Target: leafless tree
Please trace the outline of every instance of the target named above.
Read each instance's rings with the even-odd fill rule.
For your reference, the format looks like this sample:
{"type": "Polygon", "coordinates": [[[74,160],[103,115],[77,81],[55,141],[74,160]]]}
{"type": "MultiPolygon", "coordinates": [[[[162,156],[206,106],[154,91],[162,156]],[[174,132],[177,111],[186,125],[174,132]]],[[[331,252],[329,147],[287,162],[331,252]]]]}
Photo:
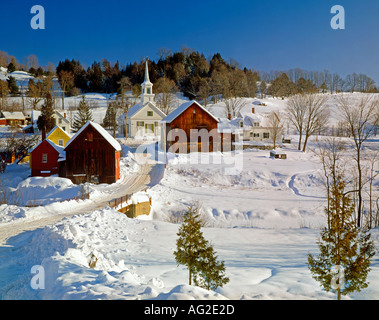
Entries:
{"type": "Polygon", "coordinates": [[[357,226],[361,227],[361,220],[363,201],[362,191],[364,182],[362,172],[362,155],[363,147],[367,139],[375,133],[376,128],[379,124],[379,115],[378,111],[379,105],[379,98],[373,95],[363,95],[356,100],[343,96],[337,98],[338,109],[342,118],[346,123],[349,129],[349,133],[353,140],[353,146],[355,150],[355,159],[357,167],[357,179],[358,197],[357,220],[357,226]]]}
{"type": "Polygon", "coordinates": [[[2,151],[0,159],[0,173],[4,173],[9,162],[14,159],[18,162],[22,160],[28,153],[28,150],[36,144],[39,140],[39,136],[35,135],[29,135],[14,131],[7,133],[7,136],[1,139],[1,151],[2,151]]]}
{"type": "Polygon", "coordinates": [[[178,90],[178,89],[174,81],[169,79],[165,77],[163,77],[158,79],[158,80],[155,84],[155,91],[157,94],[155,99],[158,107],[159,107],[161,111],[167,115],[173,110],[177,101],[175,94],[178,90]]]}
{"type": "Polygon", "coordinates": [[[328,110],[326,104],[327,97],[317,94],[299,94],[289,98],[287,102],[286,111],[288,120],[295,128],[299,134],[299,139],[298,150],[301,150],[301,145],[303,134],[305,137],[303,148],[305,152],[308,140],[311,135],[320,130],[325,126],[328,120],[328,110]]]}
{"type": "MultiPolygon", "coordinates": [[[[324,181],[328,202],[328,213],[329,211],[329,201],[331,194],[331,189],[333,185],[336,185],[337,181],[336,173],[340,171],[344,171],[343,166],[344,166],[341,162],[341,156],[345,149],[345,143],[341,140],[337,138],[333,137],[329,137],[322,141],[319,141],[316,148],[313,150],[320,159],[323,167],[324,181]]],[[[328,227],[330,227],[330,218],[328,215],[328,227]]]]}
{"type": "Polygon", "coordinates": [[[280,112],[281,111],[272,111],[269,116],[268,119],[268,123],[270,128],[271,138],[273,142],[273,148],[275,149],[276,147],[276,143],[281,136],[283,131],[283,127],[282,116],[280,112]]]}
{"type": "Polygon", "coordinates": [[[328,121],[329,113],[326,104],[327,97],[322,95],[314,94],[307,94],[307,99],[306,114],[304,126],[305,139],[303,147],[303,152],[305,152],[307,143],[310,136],[314,134],[324,128],[328,121]]]}

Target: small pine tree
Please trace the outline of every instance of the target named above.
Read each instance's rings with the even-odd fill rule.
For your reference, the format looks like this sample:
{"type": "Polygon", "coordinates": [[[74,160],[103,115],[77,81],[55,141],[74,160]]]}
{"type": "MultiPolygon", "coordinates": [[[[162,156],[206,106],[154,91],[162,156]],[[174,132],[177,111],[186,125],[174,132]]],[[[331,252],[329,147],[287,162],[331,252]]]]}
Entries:
{"type": "Polygon", "coordinates": [[[177,234],[179,237],[176,242],[177,249],[174,253],[177,264],[181,264],[187,266],[189,273],[189,285],[193,284],[192,283],[192,279],[193,275],[197,272],[197,266],[199,258],[206,249],[208,244],[203,235],[201,231],[201,227],[202,225],[198,211],[194,206],[190,206],[187,210],[184,215],[184,220],[177,234]]]}
{"type": "Polygon", "coordinates": [[[225,275],[225,267],[223,261],[219,262],[212,246],[208,241],[206,241],[201,230],[202,223],[198,207],[194,206],[190,206],[184,214],[184,221],[177,234],[179,237],[177,240],[177,249],[174,253],[177,264],[181,264],[187,266],[189,273],[189,285],[191,285],[193,278],[195,285],[200,286],[208,290],[213,290],[229,282],[229,280],[225,275]]]}
{"type": "Polygon", "coordinates": [[[318,242],[320,253],[318,257],[308,254],[308,266],[314,279],[320,282],[324,289],[327,291],[335,290],[337,294],[337,299],[340,300],[342,295],[346,295],[355,291],[359,292],[369,285],[366,281],[368,273],[370,270],[370,261],[375,253],[375,248],[367,229],[356,227],[356,222],[353,217],[354,213],[354,205],[352,200],[345,191],[346,183],[339,174],[337,177],[336,183],[332,186],[331,195],[329,199],[329,209],[326,210],[330,219],[330,228],[324,228],[321,234],[321,238],[318,242]]]}
{"type": "Polygon", "coordinates": [[[73,129],[74,133],[75,132],[79,131],[82,126],[88,121],[93,121],[92,113],[89,105],[85,100],[84,94],[81,101],[79,102],[78,111],[74,118],[73,129]]]}
{"type": "Polygon", "coordinates": [[[225,266],[224,261],[218,261],[216,253],[211,245],[209,245],[203,253],[199,262],[198,263],[197,273],[194,279],[195,285],[202,287],[208,290],[214,290],[218,287],[221,287],[229,282],[229,278],[225,276],[225,266]]]}
{"type": "Polygon", "coordinates": [[[41,131],[49,132],[51,130],[55,127],[55,120],[53,116],[54,112],[53,105],[53,101],[52,97],[50,93],[47,93],[46,96],[44,105],[41,108],[41,114],[38,118],[37,123],[38,129],[41,131]]]}

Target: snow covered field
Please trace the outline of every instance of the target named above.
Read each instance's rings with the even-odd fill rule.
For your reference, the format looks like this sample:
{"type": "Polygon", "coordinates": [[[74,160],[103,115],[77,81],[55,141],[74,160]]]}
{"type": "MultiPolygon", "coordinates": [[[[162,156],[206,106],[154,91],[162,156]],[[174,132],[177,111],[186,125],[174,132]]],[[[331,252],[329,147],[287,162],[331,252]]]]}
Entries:
{"type": "MultiPolygon", "coordinates": [[[[324,210],[326,202],[320,161],[312,151],[300,152],[296,150],[297,136],[292,136],[292,144],[286,146],[287,160],[271,159],[268,151],[251,149],[235,153],[202,154],[182,155],[168,154],[168,166],[161,181],[161,163],[150,172],[149,192],[153,205],[150,215],[133,220],[110,208],[90,209],[94,203],[118,192],[121,184],[93,186],[89,184],[90,200],[55,202],[81,195],[81,187],[56,177],[43,181],[37,178],[28,178],[29,170],[27,166],[9,166],[1,181],[18,200],[18,205],[0,205],[0,232],[18,224],[80,208],[81,213],[42,228],[24,232],[10,238],[0,249],[0,299],[335,299],[335,295],[324,291],[312,278],[306,264],[308,253],[317,253],[316,241],[326,221],[324,210]],[[214,292],[187,285],[188,272],[185,268],[177,266],[173,255],[180,216],[186,206],[194,201],[200,204],[207,221],[203,236],[211,241],[220,258],[225,261],[226,273],[230,280],[228,284],[214,292]],[[31,288],[32,277],[31,268],[35,265],[43,265],[45,273],[45,288],[37,290],[31,288]],[[43,207],[24,207],[30,201],[43,207]],[[90,261],[97,261],[94,269],[89,267],[90,261]],[[239,169],[233,174],[227,174],[230,168],[239,169]]],[[[379,299],[379,256],[375,255],[368,278],[369,288],[354,294],[345,299],[379,299]]],[[[137,154],[127,153],[131,150],[125,146],[122,167],[124,180],[141,169],[141,162],[137,161],[137,154]]],[[[256,107],[257,112],[282,108],[286,101],[268,98],[262,100],[268,106],[256,107]]],[[[96,121],[100,122],[106,107],[104,98],[98,108],[94,108],[96,121]]],[[[222,116],[222,105],[208,106],[218,116],[222,116]]],[[[379,247],[379,229],[373,229],[372,233],[375,244],[379,247]]],[[[370,142],[371,148],[378,148],[378,137],[370,142]]],[[[152,159],[162,160],[162,153],[152,155],[152,159]]],[[[254,102],[261,99],[252,99],[245,108],[251,108],[254,102]]],[[[310,147],[315,147],[315,139],[310,139],[310,147]]],[[[374,186],[379,186],[377,179],[374,186]]]]}

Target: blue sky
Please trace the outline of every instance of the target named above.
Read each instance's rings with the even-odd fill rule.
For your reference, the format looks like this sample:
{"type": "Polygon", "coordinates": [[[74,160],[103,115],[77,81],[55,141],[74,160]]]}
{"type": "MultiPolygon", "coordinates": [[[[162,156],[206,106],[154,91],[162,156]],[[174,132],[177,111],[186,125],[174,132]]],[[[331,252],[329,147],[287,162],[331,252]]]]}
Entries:
{"type": "Polygon", "coordinates": [[[241,66],[261,70],[284,70],[297,67],[309,70],[327,70],[344,75],[354,72],[362,72],[373,78],[379,85],[379,1],[375,0],[307,0],[262,0],[258,1],[224,0],[194,0],[183,2],[162,0],[158,1],[76,0],[59,1],[53,0],[21,0],[15,1],[1,0],[1,15],[0,26],[3,31],[0,40],[0,50],[7,52],[21,61],[29,54],[36,54],[41,64],[56,63],[66,58],[78,60],[87,66],[104,58],[126,64],[147,56],[157,60],[157,49],[165,46],[176,52],[183,44],[203,53],[207,57],[219,51],[225,59],[233,58],[239,62],[241,66]],[[45,30],[33,30],[30,25],[30,21],[33,16],[30,12],[31,7],[36,4],[42,5],[45,9],[45,30]],[[330,26],[330,21],[333,16],[330,12],[331,7],[338,4],[345,8],[345,30],[333,30],[330,26]]]}

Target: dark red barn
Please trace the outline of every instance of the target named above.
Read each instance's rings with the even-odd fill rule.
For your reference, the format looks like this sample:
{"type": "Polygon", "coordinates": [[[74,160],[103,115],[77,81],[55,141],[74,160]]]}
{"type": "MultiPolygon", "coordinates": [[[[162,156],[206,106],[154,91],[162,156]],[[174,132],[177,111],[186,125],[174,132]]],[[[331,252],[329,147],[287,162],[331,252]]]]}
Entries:
{"type": "Polygon", "coordinates": [[[165,142],[167,151],[184,153],[194,151],[211,152],[216,151],[221,151],[223,135],[218,132],[218,126],[219,120],[196,101],[191,101],[181,105],[162,120],[163,126],[162,138],[165,142]]]}
{"type": "Polygon", "coordinates": [[[63,147],[58,146],[46,138],[36,145],[30,152],[31,158],[31,165],[30,163],[32,177],[37,176],[41,176],[45,177],[57,174],[59,170],[58,163],[59,158],[64,157],[63,152],[63,147]]]}
{"type": "Polygon", "coordinates": [[[89,121],[67,142],[64,150],[66,154],[66,160],[60,163],[60,171],[59,175],[70,179],[77,184],[85,182],[100,183],[115,183],[120,177],[120,161],[121,145],[102,127],[96,123],[89,121]]]}

